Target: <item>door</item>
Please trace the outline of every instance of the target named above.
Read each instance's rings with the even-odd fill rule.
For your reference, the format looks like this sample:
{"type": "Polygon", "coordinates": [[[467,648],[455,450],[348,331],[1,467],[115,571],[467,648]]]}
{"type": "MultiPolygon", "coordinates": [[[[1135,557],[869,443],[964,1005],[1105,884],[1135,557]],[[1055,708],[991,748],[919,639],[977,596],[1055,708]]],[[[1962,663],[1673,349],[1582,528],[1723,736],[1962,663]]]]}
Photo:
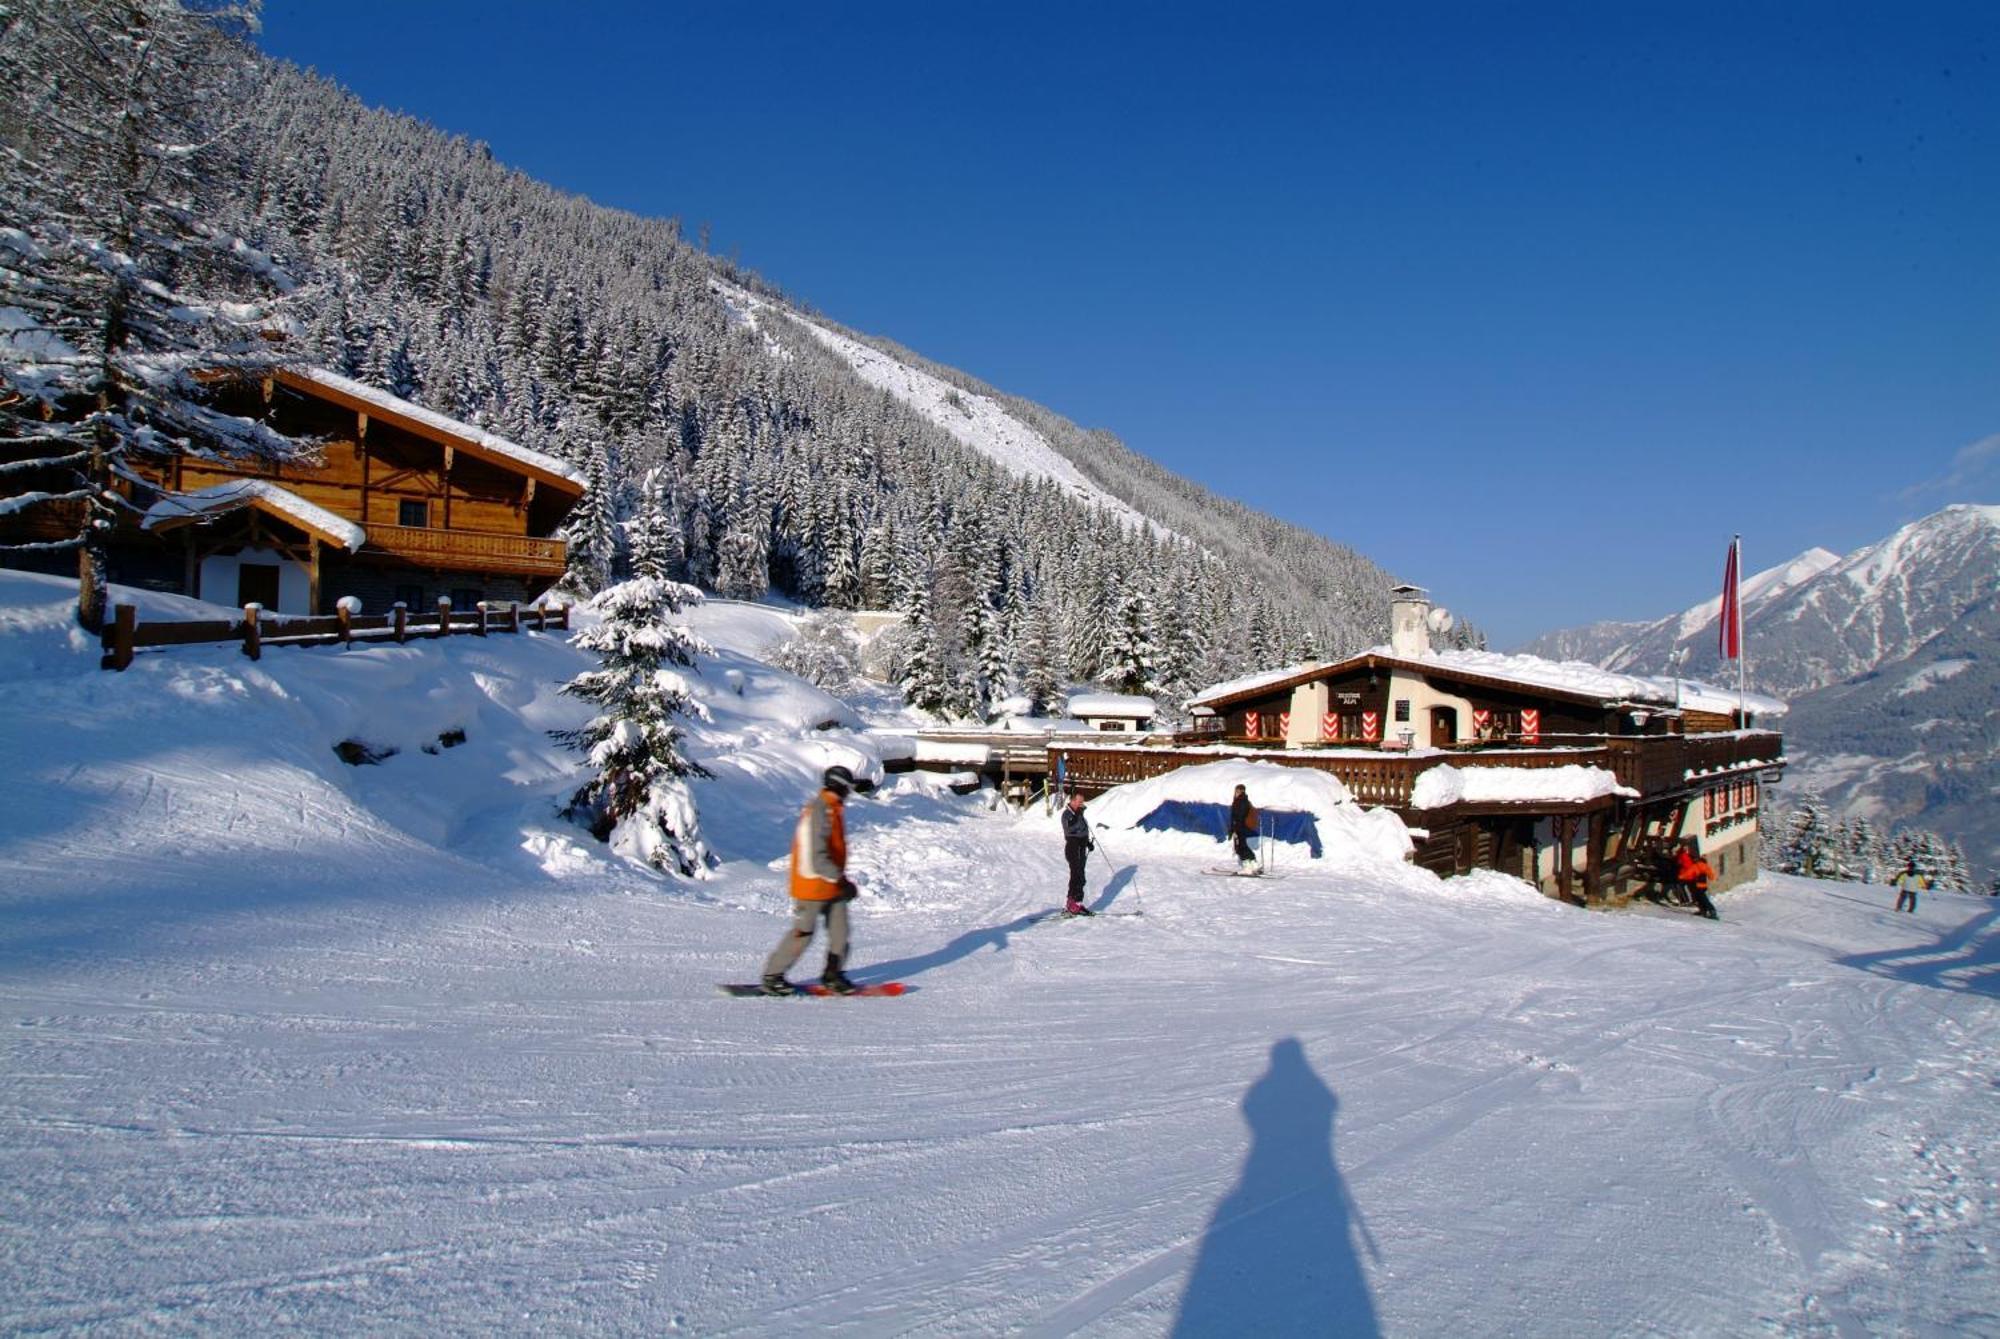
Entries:
{"type": "Polygon", "coordinates": [[[1431,746],[1436,747],[1445,747],[1457,743],[1457,716],[1456,709],[1451,707],[1433,707],[1431,711],[1431,746]]]}
{"type": "Polygon", "coordinates": [[[237,606],[256,602],[268,611],[277,612],[280,599],[280,567],[276,564],[241,563],[238,567],[238,581],[237,606]]]}

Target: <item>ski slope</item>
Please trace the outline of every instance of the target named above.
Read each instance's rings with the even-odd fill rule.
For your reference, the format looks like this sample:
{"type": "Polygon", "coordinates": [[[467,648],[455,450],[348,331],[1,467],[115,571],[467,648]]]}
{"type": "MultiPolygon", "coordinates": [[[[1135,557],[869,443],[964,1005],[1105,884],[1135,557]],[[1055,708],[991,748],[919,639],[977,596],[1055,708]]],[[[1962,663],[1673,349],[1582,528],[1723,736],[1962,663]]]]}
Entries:
{"type": "Polygon", "coordinates": [[[179,650],[111,676],[63,625],[60,584],[0,573],[0,1161],[0,1331],[865,1335],[1994,1333],[2000,1330],[1992,1127],[2000,1048],[2000,942],[1992,899],[1936,895],[1899,917],[1889,890],[1773,877],[1718,897],[1719,925],[1668,912],[1579,913],[1499,876],[1447,881],[1355,851],[1276,851],[1277,882],[1206,877],[1222,849],[1188,836],[1105,829],[1090,871],[1094,921],[1050,921],[1064,881],[1055,818],[997,812],[907,776],[850,806],[857,979],[908,981],[901,1000],[726,1000],[714,983],[750,979],[784,926],[783,861],[791,814],[824,762],[870,752],[848,709],[747,655],[777,628],[756,609],[702,609],[703,691],[716,718],[691,736],[717,775],[698,790],[716,877],[682,885],[613,862],[551,815],[574,773],[543,736],[580,712],[552,689],[581,663],[560,638],[529,635],[343,651],[179,650]],[[329,746],[359,732],[403,749],[379,767],[347,768],[329,746]],[[466,744],[428,754],[422,744],[456,722],[466,744]]]}

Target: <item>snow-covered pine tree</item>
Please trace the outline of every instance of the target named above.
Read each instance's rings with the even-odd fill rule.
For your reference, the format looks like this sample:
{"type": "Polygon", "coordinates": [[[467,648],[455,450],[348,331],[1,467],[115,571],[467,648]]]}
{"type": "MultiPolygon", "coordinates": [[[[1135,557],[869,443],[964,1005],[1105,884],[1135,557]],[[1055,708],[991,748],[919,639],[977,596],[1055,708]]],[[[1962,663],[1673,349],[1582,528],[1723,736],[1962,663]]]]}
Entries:
{"type": "Polygon", "coordinates": [[[803,619],[793,637],[772,653],[771,663],[831,693],[838,694],[849,691],[859,671],[859,641],[848,615],[830,610],[819,610],[803,619]]]}
{"type": "Polygon", "coordinates": [[[133,465],[196,449],[228,457],[278,459],[301,449],[257,421],[214,412],[207,400],[204,377],[264,375],[279,355],[260,334],[292,282],[272,258],[245,243],[223,220],[208,184],[233,136],[217,119],[240,102],[252,58],[243,40],[254,23],[254,5],[185,6],[178,0],[27,0],[0,15],[0,311],[9,334],[0,350],[0,515],[36,510],[72,533],[8,547],[79,553],[79,619],[89,628],[101,627],[105,604],[105,538],[128,503],[119,485],[133,478],[133,465]]]}
{"type": "Polygon", "coordinates": [[[1028,610],[1021,656],[1020,690],[1028,699],[1030,713],[1036,715],[1055,715],[1062,707],[1063,666],[1060,661],[1060,642],[1055,615],[1049,601],[1036,601],[1028,610]]]}
{"type": "Polygon", "coordinates": [[[698,590],[678,583],[642,577],[607,588],[589,602],[600,621],[575,635],[574,644],[601,657],[600,667],[575,676],[560,692],[594,704],[600,713],[580,729],[554,732],[557,739],[586,754],[595,775],[574,792],[563,814],[586,820],[597,839],[610,842],[617,853],[684,875],[696,875],[710,864],[688,779],[709,774],[681,751],[680,717],[706,718],[706,711],[675,666],[692,667],[695,656],[712,650],[671,618],[703,597],[698,590]]]}
{"type": "Polygon", "coordinates": [[[1155,665],[1157,652],[1154,641],[1154,613],[1151,599],[1141,591],[1129,590],[1119,597],[1105,644],[1103,662],[1097,676],[1098,682],[1116,692],[1152,696],[1159,691],[1155,665]]]}
{"type": "Polygon", "coordinates": [[[616,556],[616,546],[612,491],[613,481],[608,451],[601,441],[586,444],[581,462],[586,478],[586,490],[568,516],[562,531],[567,543],[567,567],[562,582],[563,588],[586,599],[609,587],[616,556]]]}
{"type": "Polygon", "coordinates": [[[637,509],[632,519],[624,524],[631,567],[635,576],[669,580],[677,576],[684,558],[681,534],[666,468],[662,466],[647,470],[639,482],[637,509]]]}

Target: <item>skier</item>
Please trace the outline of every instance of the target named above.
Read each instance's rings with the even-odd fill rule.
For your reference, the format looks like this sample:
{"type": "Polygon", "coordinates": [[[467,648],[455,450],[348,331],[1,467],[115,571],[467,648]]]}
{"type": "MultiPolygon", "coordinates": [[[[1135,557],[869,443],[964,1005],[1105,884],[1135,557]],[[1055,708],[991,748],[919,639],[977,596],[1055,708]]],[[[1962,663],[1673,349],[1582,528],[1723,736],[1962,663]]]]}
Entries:
{"type": "Polygon", "coordinates": [[[784,975],[803,953],[822,917],[825,921],[827,953],[820,983],[834,994],[852,994],[857,988],[841,970],[848,951],[849,930],[847,905],[859,892],[844,872],[847,856],[844,826],[844,799],[856,780],[848,768],[836,765],[824,770],[821,790],[805,804],[795,828],[791,852],[790,889],[794,910],[792,925],[765,962],[761,982],[765,995],[790,996],[798,990],[784,975]]]}
{"type": "Polygon", "coordinates": [[[1233,841],[1233,847],[1241,872],[1254,873],[1258,868],[1256,855],[1251,843],[1255,839],[1259,829],[1259,814],[1247,795],[1246,785],[1238,783],[1235,788],[1230,808],[1228,834],[1233,841]]]}
{"type": "Polygon", "coordinates": [[[1899,890],[1895,908],[1898,912],[1907,911],[1916,912],[1918,890],[1929,886],[1929,880],[1918,871],[1916,857],[1912,856],[1907,859],[1904,869],[1898,873],[1891,884],[1899,890]]]}
{"type": "Polygon", "coordinates": [[[1094,914],[1083,903],[1085,868],[1088,852],[1095,847],[1084,813],[1085,803],[1081,793],[1072,791],[1061,817],[1065,859],[1068,865],[1069,877],[1064,916],[1089,916],[1094,914]]]}
{"type": "Polygon", "coordinates": [[[1702,916],[1709,919],[1720,919],[1708,895],[1709,884],[1713,876],[1713,868],[1696,851],[1691,843],[1680,847],[1677,858],[1677,878],[1702,916]]]}

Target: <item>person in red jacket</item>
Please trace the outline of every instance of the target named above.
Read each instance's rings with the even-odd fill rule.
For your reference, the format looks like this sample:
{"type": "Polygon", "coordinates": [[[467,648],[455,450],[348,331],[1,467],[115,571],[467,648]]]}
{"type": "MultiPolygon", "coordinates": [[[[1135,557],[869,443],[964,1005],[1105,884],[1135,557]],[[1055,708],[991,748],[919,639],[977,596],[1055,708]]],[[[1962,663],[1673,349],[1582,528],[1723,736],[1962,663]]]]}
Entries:
{"type": "Polygon", "coordinates": [[[761,982],[764,994],[784,997],[798,992],[784,974],[800,958],[822,918],[825,922],[827,955],[820,983],[837,994],[851,994],[856,988],[842,970],[849,946],[848,904],[859,891],[844,873],[847,856],[844,822],[844,799],[855,783],[850,769],[836,765],[825,770],[822,788],[803,808],[795,828],[791,852],[790,889],[794,910],[791,926],[765,962],[761,982]]]}
{"type": "Polygon", "coordinates": [[[1681,846],[1678,852],[1676,878],[1686,890],[1701,915],[1710,919],[1720,919],[1707,893],[1714,873],[1708,862],[1695,851],[1692,845],[1681,846]]]}

